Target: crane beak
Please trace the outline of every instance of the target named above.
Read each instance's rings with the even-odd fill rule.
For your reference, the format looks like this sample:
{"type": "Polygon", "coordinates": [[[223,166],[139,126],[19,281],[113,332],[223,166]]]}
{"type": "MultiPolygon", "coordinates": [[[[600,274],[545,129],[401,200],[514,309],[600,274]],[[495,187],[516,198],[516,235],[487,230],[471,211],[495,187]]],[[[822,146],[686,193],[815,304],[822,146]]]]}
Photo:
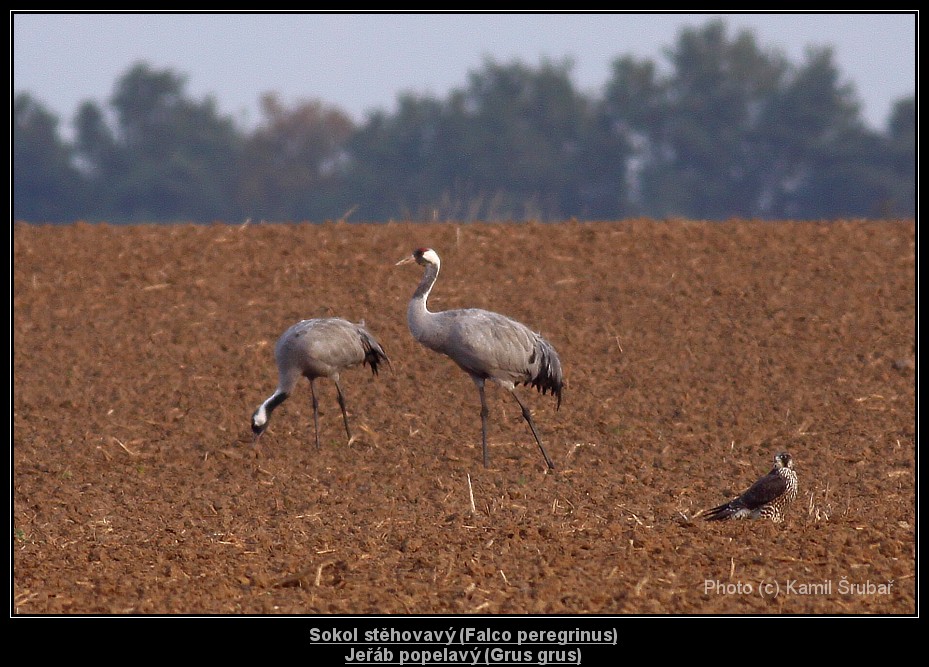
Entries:
{"type": "Polygon", "coordinates": [[[395,266],[405,265],[406,264],[412,263],[416,260],[415,259],[412,255],[410,255],[396,262],[395,266]]]}
{"type": "Polygon", "coordinates": [[[254,437],[253,442],[253,446],[257,444],[261,436],[267,428],[267,423],[261,427],[257,427],[252,423],[252,430],[254,437]]]}

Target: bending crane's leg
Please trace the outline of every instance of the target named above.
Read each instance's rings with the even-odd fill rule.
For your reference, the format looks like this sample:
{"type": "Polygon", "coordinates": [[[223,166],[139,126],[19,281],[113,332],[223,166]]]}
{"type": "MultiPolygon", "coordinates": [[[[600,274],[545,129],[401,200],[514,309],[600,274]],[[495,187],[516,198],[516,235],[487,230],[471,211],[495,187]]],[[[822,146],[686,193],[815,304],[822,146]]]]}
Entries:
{"type": "Polygon", "coordinates": [[[475,378],[471,377],[477,387],[479,393],[481,404],[482,443],[483,455],[483,464],[486,469],[489,465],[489,459],[487,443],[487,419],[489,412],[486,404],[485,391],[485,381],[480,378],[475,378]]]}
{"type": "Polygon", "coordinates": [[[346,405],[338,377],[333,377],[333,379],[337,390],[338,402],[340,406],[343,418],[344,425],[349,442],[351,445],[352,439],[346,409],[346,405]]]}
{"type": "Polygon", "coordinates": [[[545,450],[540,439],[532,419],[531,414],[527,407],[524,405],[519,396],[513,388],[510,391],[520,406],[522,411],[523,416],[527,422],[549,468],[554,469],[555,467],[545,450]]]}
{"type": "Polygon", "coordinates": [[[318,418],[318,401],[315,392],[315,380],[310,380],[310,387],[312,400],[313,414],[315,438],[315,443],[318,451],[320,448],[319,429],[318,418]]]}

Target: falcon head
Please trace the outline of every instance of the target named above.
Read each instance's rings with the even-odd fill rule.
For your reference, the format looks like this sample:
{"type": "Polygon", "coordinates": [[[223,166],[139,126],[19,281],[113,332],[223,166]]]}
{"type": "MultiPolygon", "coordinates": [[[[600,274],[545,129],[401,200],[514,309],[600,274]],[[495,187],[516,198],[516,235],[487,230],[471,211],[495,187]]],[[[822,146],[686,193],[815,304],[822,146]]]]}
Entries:
{"type": "Polygon", "coordinates": [[[785,452],[780,452],[774,457],[775,467],[782,468],[793,469],[793,462],[792,457],[789,453],[785,452]]]}

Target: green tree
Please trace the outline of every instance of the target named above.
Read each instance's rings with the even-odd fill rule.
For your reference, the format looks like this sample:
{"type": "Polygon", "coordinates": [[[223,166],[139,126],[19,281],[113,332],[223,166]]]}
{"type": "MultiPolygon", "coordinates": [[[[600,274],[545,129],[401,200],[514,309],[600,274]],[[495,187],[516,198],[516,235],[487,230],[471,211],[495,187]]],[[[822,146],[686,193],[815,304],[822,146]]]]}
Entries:
{"type": "Polygon", "coordinates": [[[370,115],[366,124],[357,131],[349,143],[349,174],[351,195],[356,202],[362,202],[358,210],[359,216],[366,219],[386,220],[401,216],[409,218],[428,218],[441,206],[446,217],[456,215],[448,208],[450,194],[454,189],[461,156],[459,145],[461,129],[448,114],[443,104],[433,98],[404,94],[398,98],[398,111],[394,114],[378,111],[370,115]]]}
{"type": "Polygon", "coordinates": [[[865,127],[860,115],[860,105],[850,84],[843,84],[830,48],[810,48],[801,67],[791,71],[781,86],[764,107],[756,133],[756,152],[763,157],[764,186],[761,212],[768,217],[830,217],[869,214],[880,196],[880,138],[865,127]]]}
{"type": "Polygon", "coordinates": [[[78,121],[79,156],[95,179],[97,189],[109,191],[109,214],[128,220],[201,220],[226,219],[237,214],[235,198],[242,139],[230,119],[220,117],[211,98],[195,103],[184,96],[185,78],[169,70],[155,71],[145,64],[136,64],[118,81],[110,102],[118,123],[113,133],[106,131],[102,113],[91,105],[83,105],[78,121]],[[95,141],[100,138],[104,140],[102,146],[95,141]]]}
{"type": "Polygon", "coordinates": [[[888,197],[883,204],[882,214],[889,216],[904,216],[916,218],[916,110],[915,97],[907,97],[897,101],[893,106],[887,127],[889,180],[888,197]]]}
{"type": "Polygon", "coordinates": [[[84,209],[86,202],[84,195],[84,180],[73,164],[71,147],[62,141],[58,132],[58,119],[27,93],[20,93],[14,97],[12,132],[13,145],[12,166],[13,213],[14,219],[38,222],[65,222],[71,220],[84,209]]]}
{"type": "Polygon", "coordinates": [[[111,187],[111,178],[124,172],[124,164],[129,157],[119,147],[111,129],[107,125],[103,112],[97,104],[87,101],[80,106],[76,114],[74,123],[76,131],[75,153],[79,161],[79,166],[86,176],[88,198],[95,203],[92,212],[93,217],[104,219],[120,213],[113,187],[111,187]]]}
{"type": "Polygon", "coordinates": [[[469,84],[464,91],[453,94],[453,105],[466,132],[462,148],[465,159],[463,180],[473,197],[497,196],[500,213],[507,217],[555,219],[586,213],[581,187],[584,177],[594,172],[596,164],[588,134],[596,127],[593,105],[575,90],[571,77],[572,62],[568,61],[558,63],[546,60],[536,69],[517,62],[503,66],[489,59],[482,69],[469,75],[469,84]]]}
{"type": "Polygon", "coordinates": [[[614,179],[614,187],[620,195],[620,205],[613,210],[619,215],[654,215],[663,210],[657,204],[656,184],[662,180],[662,175],[670,156],[666,152],[671,141],[666,129],[670,126],[668,82],[659,76],[656,64],[649,59],[639,60],[631,56],[622,56],[612,62],[612,75],[597,108],[600,125],[607,137],[605,145],[613,144],[621,147],[619,151],[610,150],[612,167],[622,175],[614,179]]]}
{"type": "Polygon", "coordinates": [[[571,63],[544,62],[537,69],[518,63],[503,65],[488,60],[481,70],[470,73],[467,87],[453,91],[445,101],[409,95],[399,97],[397,114],[374,113],[351,143],[352,184],[365,202],[381,202],[362,215],[455,219],[502,218],[556,219],[606,210],[616,198],[615,175],[605,163],[594,105],[576,92],[570,78],[571,63]]]}
{"type": "Polygon", "coordinates": [[[700,28],[682,30],[676,45],[667,52],[673,69],[665,81],[656,81],[651,67],[640,65],[634,67],[620,63],[615,73],[626,77],[612,83],[611,95],[614,100],[628,100],[638,87],[649,93],[645,100],[632,106],[631,124],[642,136],[646,144],[641,174],[642,201],[646,213],[657,216],[676,215],[713,219],[752,214],[759,192],[757,156],[754,152],[753,139],[759,112],[770,95],[776,91],[786,66],[781,56],[761,52],[751,32],[743,30],[730,40],[724,22],[715,20],[700,28]]]}
{"type": "Polygon", "coordinates": [[[881,215],[913,202],[906,185],[916,183],[905,167],[895,170],[894,164],[907,164],[907,141],[879,136],[864,126],[853,86],[842,82],[830,48],[810,48],[802,65],[793,68],[780,54],[760,51],[751,33],[743,30],[730,40],[724,23],[714,19],[701,28],[685,29],[668,55],[671,68],[668,76],[660,76],[654,62],[617,58],[600,110],[612,131],[634,149],[631,159],[627,159],[629,198],[641,213],[656,217],[673,215],[713,219],[735,216],[774,218],[788,217],[821,218],[881,215]]]}

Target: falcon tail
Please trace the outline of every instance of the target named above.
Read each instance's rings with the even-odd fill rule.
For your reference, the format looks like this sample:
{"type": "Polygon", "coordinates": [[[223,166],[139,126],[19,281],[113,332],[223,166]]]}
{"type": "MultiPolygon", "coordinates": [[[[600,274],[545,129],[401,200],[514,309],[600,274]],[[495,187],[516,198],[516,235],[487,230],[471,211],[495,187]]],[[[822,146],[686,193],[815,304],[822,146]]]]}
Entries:
{"type": "Polygon", "coordinates": [[[708,521],[713,521],[726,520],[732,518],[738,510],[738,508],[732,506],[732,502],[729,502],[705,511],[701,513],[702,518],[708,521]]]}

